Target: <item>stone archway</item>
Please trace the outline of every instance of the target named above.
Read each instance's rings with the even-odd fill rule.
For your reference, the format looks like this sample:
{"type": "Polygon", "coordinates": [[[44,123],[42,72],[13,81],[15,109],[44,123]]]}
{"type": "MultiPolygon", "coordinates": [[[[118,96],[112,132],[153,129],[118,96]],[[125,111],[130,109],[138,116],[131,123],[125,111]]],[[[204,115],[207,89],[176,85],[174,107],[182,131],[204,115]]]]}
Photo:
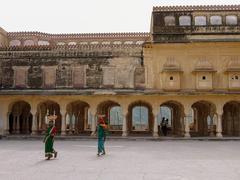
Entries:
{"type": "Polygon", "coordinates": [[[8,121],[9,121],[9,133],[12,134],[30,134],[32,130],[31,131],[32,123],[32,119],[33,117],[30,111],[31,111],[31,107],[30,104],[24,101],[20,101],[13,103],[10,109],[8,121]]]}
{"type": "Polygon", "coordinates": [[[55,102],[50,100],[46,100],[46,101],[40,103],[37,108],[37,129],[40,133],[44,133],[47,127],[47,115],[54,115],[54,113],[57,117],[56,122],[55,120],[55,125],[57,129],[57,132],[60,132],[61,130],[61,124],[62,116],[60,112],[60,108],[59,104],[55,102]]]}
{"type": "Polygon", "coordinates": [[[89,107],[90,107],[88,103],[78,100],[80,101],[71,102],[73,103],[68,104],[67,108],[66,121],[66,129],[68,133],[78,134],[83,133],[90,132],[91,130],[91,122],[89,116],[89,107]]]}
{"type": "Polygon", "coordinates": [[[240,136],[240,102],[236,101],[230,101],[225,104],[223,108],[222,124],[223,130],[223,135],[228,136],[240,136]]]}
{"type": "Polygon", "coordinates": [[[128,129],[130,133],[135,134],[141,134],[152,133],[153,131],[153,126],[154,116],[152,112],[152,106],[148,103],[144,101],[138,100],[140,101],[136,101],[130,104],[128,108],[128,113],[127,117],[128,121],[128,129]]]}
{"type": "Polygon", "coordinates": [[[108,124],[109,130],[111,133],[115,134],[119,132],[120,133],[122,132],[123,118],[122,113],[122,109],[119,103],[116,102],[111,100],[107,100],[107,101],[102,102],[98,105],[97,109],[97,113],[105,115],[105,120],[108,124]]]}
{"type": "Polygon", "coordinates": [[[176,101],[168,101],[161,104],[160,109],[160,113],[159,117],[161,118],[160,121],[161,122],[163,118],[168,119],[168,129],[167,134],[170,135],[179,136],[183,136],[184,134],[184,122],[183,124],[184,116],[184,108],[182,104],[176,101]],[[163,112],[167,110],[168,110],[168,108],[171,114],[169,116],[169,112],[163,112]],[[167,108],[166,110],[163,108],[167,108]]]}
{"type": "Polygon", "coordinates": [[[213,121],[213,117],[216,113],[216,106],[212,103],[208,101],[197,101],[192,105],[193,113],[193,121],[191,125],[191,129],[190,130],[191,136],[210,136],[208,135],[214,136],[216,127],[213,121]]]}

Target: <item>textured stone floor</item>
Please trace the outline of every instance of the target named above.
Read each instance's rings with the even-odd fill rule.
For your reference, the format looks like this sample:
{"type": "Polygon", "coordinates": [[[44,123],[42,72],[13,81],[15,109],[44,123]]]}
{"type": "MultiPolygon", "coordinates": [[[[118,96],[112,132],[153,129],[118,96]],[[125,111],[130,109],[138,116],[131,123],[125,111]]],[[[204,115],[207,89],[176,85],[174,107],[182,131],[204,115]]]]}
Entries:
{"type": "Polygon", "coordinates": [[[147,180],[240,180],[240,141],[171,141],[126,141],[122,140],[114,141],[108,141],[106,145],[107,155],[102,157],[96,157],[96,143],[94,140],[82,141],[56,141],[55,146],[59,153],[59,158],[49,161],[44,160],[43,145],[42,141],[12,141],[2,140],[0,143],[0,180],[45,180],[49,179],[58,180],[147,180]]]}

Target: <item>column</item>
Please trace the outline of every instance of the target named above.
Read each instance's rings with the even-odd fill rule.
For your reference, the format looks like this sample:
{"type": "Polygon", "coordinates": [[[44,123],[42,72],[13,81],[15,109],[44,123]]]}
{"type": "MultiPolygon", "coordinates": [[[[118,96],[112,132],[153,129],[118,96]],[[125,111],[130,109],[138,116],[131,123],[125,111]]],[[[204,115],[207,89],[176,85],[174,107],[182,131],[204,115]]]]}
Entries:
{"type": "Polygon", "coordinates": [[[154,106],[153,113],[154,117],[153,130],[153,137],[159,137],[158,126],[158,116],[160,109],[160,107],[158,106],[154,106]]]}
{"type": "Polygon", "coordinates": [[[4,135],[8,135],[9,133],[9,119],[10,113],[7,113],[6,120],[4,119],[6,118],[2,118],[2,121],[6,123],[3,123],[3,133],[4,135]]]}
{"type": "Polygon", "coordinates": [[[29,128],[30,114],[26,117],[25,122],[26,120],[26,134],[29,134],[29,129],[31,128],[29,128]]]}
{"type": "Polygon", "coordinates": [[[184,137],[188,138],[191,137],[190,135],[190,131],[189,124],[190,126],[189,122],[191,119],[191,111],[192,113],[191,106],[189,105],[185,105],[184,108],[184,115],[185,113],[184,122],[184,137]]]}
{"type": "Polygon", "coordinates": [[[216,133],[216,137],[220,137],[219,138],[223,137],[222,134],[222,114],[218,114],[217,116],[217,120],[216,133]]]}
{"type": "Polygon", "coordinates": [[[39,109],[39,121],[37,125],[39,130],[41,129],[42,117],[42,112],[40,107],[39,109]]]}
{"type": "Polygon", "coordinates": [[[20,132],[20,115],[17,115],[16,120],[16,133],[19,134],[20,132]]]}
{"type": "Polygon", "coordinates": [[[214,121],[213,123],[214,119],[214,115],[213,117],[211,116],[209,117],[211,118],[210,125],[210,137],[214,137],[215,136],[214,127],[214,121]]]}
{"type": "Polygon", "coordinates": [[[217,118],[216,129],[216,137],[220,138],[224,137],[222,135],[222,123],[223,109],[223,104],[225,103],[220,103],[216,104],[217,108],[216,113],[217,117],[215,118],[217,118]]]}
{"type": "Polygon", "coordinates": [[[61,112],[62,116],[61,130],[61,135],[64,135],[62,136],[66,135],[66,111],[64,108],[61,112]]]}
{"type": "Polygon", "coordinates": [[[188,116],[185,116],[184,119],[184,123],[185,127],[184,125],[185,128],[184,133],[184,137],[189,138],[187,137],[191,137],[190,134],[189,121],[188,116]]]}
{"type": "Polygon", "coordinates": [[[122,137],[127,137],[128,136],[128,132],[127,119],[127,115],[128,111],[127,107],[123,106],[122,107],[123,118],[122,133],[122,137]]]}
{"type": "Polygon", "coordinates": [[[12,122],[13,120],[12,124],[13,122],[12,129],[12,133],[13,135],[16,131],[16,117],[13,113],[12,118],[13,118],[12,122]]]}
{"type": "Polygon", "coordinates": [[[97,125],[96,120],[97,122],[96,115],[96,108],[95,107],[91,107],[90,110],[91,124],[91,136],[96,136],[96,127],[97,125]]]}
{"type": "MultiPolygon", "coordinates": [[[[31,114],[32,112],[32,131],[31,135],[36,135],[37,133],[37,128],[38,130],[37,125],[37,109],[36,108],[34,109],[33,107],[31,114]]],[[[40,118],[39,121],[41,121],[40,118]]]]}

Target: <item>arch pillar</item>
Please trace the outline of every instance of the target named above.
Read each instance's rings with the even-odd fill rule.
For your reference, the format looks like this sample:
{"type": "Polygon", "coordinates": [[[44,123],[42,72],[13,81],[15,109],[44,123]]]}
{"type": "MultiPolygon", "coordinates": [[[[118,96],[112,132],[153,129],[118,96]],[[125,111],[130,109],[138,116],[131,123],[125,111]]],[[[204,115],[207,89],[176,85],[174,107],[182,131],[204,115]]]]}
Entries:
{"type": "Polygon", "coordinates": [[[31,135],[36,135],[37,133],[37,106],[32,106],[31,110],[32,118],[32,131],[31,135]]]}
{"type": "Polygon", "coordinates": [[[90,106],[89,110],[90,114],[91,122],[91,136],[96,136],[97,118],[96,119],[97,111],[97,107],[93,106],[90,106]]]}
{"type": "Polygon", "coordinates": [[[222,135],[222,123],[223,109],[223,105],[221,104],[220,103],[217,107],[217,117],[216,132],[216,137],[220,138],[224,137],[222,135]]]}
{"type": "Polygon", "coordinates": [[[127,119],[128,109],[127,105],[120,105],[122,106],[123,120],[122,131],[122,135],[123,137],[127,137],[128,136],[127,119]]]}
{"type": "Polygon", "coordinates": [[[188,138],[191,137],[190,132],[190,126],[189,128],[190,124],[189,122],[191,119],[191,105],[187,104],[184,104],[184,137],[188,138]]]}
{"type": "Polygon", "coordinates": [[[158,105],[153,105],[153,107],[152,111],[154,116],[153,129],[153,137],[159,137],[158,126],[158,116],[160,108],[158,105]]]}
{"type": "Polygon", "coordinates": [[[2,134],[5,135],[9,135],[10,134],[9,131],[9,117],[10,113],[8,112],[6,115],[6,121],[5,118],[2,118],[3,122],[2,120],[3,124],[3,130],[2,134]]]}
{"type": "Polygon", "coordinates": [[[7,107],[9,106],[4,106],[4,103],[3,105],[2,103],[3,107],[1,107],[0,112],[0,122],[1,120],[0,125],[0,130],[1,130],[0,134],[5,135],[9,135],[9,118],[10,112],[8,112],[8,108],[7,107]],[[1,127],[2,125],[2,129],[1,127]]]}
{"type": "Polygon", "coordinates": [[[60,112],[62,116],[61,132],[61,135],[64,136],[66,135],[66,119],[67,109],[65,104],[63,105],[60,104],[60,112]]]}

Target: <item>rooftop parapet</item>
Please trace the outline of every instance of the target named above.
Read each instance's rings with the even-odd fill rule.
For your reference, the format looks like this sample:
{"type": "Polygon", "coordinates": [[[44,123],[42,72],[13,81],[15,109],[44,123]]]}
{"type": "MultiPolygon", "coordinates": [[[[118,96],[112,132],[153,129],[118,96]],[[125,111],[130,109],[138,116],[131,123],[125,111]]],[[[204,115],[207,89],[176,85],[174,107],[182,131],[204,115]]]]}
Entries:
{"type": "Polygon", "coordinates": [[[163,6],[153,7],[152,17],[151,32],[151,40],[155,42],[188,42],[205,40],[214,41],[223,41],[223,34],[225,37],[226,41],[240,41],[240,5],[213,5],[209,6],[163,6]],[[237,37],[232,38],[233,35],[237,37]]]}
{"type": "Polygon", "coordinates": [[[239,11],[240,9],[240,5],[198,5],[196,6],[157,6],[153,7],[153,12],[168,12],[185,11],[239,11]]]}

